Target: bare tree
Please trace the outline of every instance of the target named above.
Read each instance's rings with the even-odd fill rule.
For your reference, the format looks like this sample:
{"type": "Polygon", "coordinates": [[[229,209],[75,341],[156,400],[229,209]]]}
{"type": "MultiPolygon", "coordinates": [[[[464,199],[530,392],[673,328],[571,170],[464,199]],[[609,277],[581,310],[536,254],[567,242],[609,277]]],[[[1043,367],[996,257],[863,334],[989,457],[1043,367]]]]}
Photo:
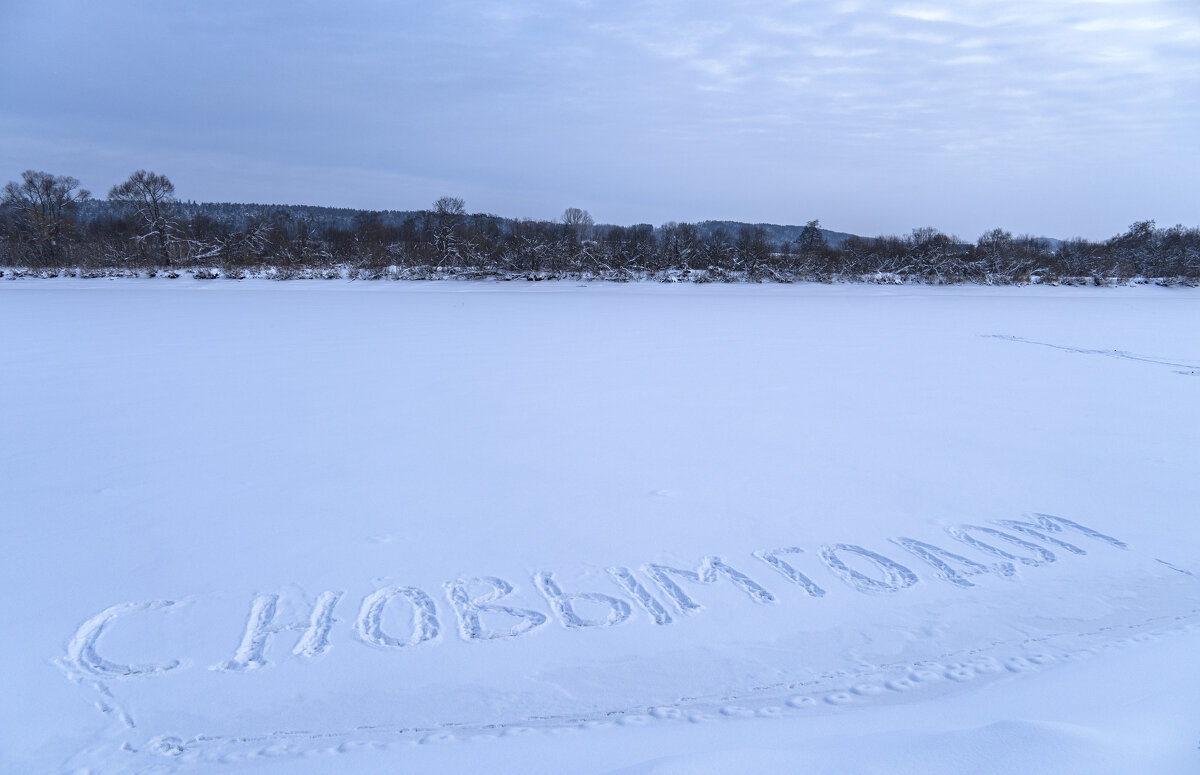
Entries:
{"type": "Polygon", "coordinates": [[[1001,273],[1011,259],[1014,251],[1013,234],[1001,228],[994,228],[979,237],[976,244],[976,256],[983,264],[983,270],[985,274],[992,274],[1001,273]]]}
{"type": "Polygon", "coordinates": [[[433,245],[439,267],[453,267],[461,264],[462,254],[460,247],[460,224],[466,213],[465,202],[461,197],[443,196],[434,201],[433,245]]]}
{"type": "Polygon", "coordinates": [[[580,240],[587,239],[590,235],[594,222],[592,216],[585,210],[574,207],[567,207],[560,219],[575,239],[580,240]]]}
{"type": "Polygon", "coordinates": [[[28,170],[23,172],[21,182],[9,182],[5,187],[2,203],[14,219],[17,234],[33,258],[43,261],[55,261],[61,256],[68,238],[72,236],[74,212],[78,204],[90,198],[90,192],[79,187],[81,182],[71,176],[56,176],[45,172],[28,170]]]}
{"type": "Polygon", "coordinates": [[[795,247],[798,252],[805,256],[826,248],[828,244],[820,225],[819,219],[808,221],[795,241],[795,247]]]}
{"type": "Polygon", "coordinates": [[[933,227],[926,226],[913,229],[908,240],[911,258],[915,263],[916,271],[939,282],[943,282],[949,279],[961,280],[962,268],[956,260],[956,240],[933,227]]]}
{"type": "Polygon", "coordinates": [[[434,212],[441,218],[455,218],[463,216],[466,212],[465,203],[462,198],[449,196],[443,196],[434,201],[434,212]]]}
{"type": "Polygon", "coordinates": [[[1159,234],[1154,220],[1137,221],[1124,233],[1109,240],[1110,249],[1116,262],[1115,273],[1119,279],[1124,280],[1136,275],[1147,275],[1148,265],[1152,263],[1152,256],[1158,252],[1159,234]]]}
{"type": "Polygon", "coordinates": [[[144,170],[136,170],[126,181],[111,188],[108,195],[109,200],[121,204],[131,212],[139,225],[138,241],[142,244],[152,244],[157,258],[170,263],[169,247],[175,236],[173,218],[177,201],[174,185],[166,176],[144,170]]]}

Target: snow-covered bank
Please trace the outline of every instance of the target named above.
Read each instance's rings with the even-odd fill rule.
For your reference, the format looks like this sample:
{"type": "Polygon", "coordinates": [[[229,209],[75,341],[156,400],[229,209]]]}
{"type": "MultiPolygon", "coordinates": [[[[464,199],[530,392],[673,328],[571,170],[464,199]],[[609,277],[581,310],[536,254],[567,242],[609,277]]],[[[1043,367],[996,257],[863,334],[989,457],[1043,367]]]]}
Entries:
{"type": "Polygon", "coordinates": [[[1017,286],[1028,285],[1116,287],[1150,285],[1196,287],[1196,278],[1189,276],[1131,276],[1064,275],[1045,270],[1022,274],[998,273],[969,278],[886,271],[852,272],[821,272],[729,269],[725,268],[644,270],[620,269],[577,271],[530,271],[422,266],[381,266],[366,268],[344,265],[293,267],[267,265],[255,268],[210,266],[143,269],[119,267],[70,267],[47,269],[0,265],[0,278],[11,280],[84,279],[194,279],[208,281],[274,280],[278,281],[325,280],[425,282],[430,281],[505,282],[520,281],[541,282],[692,283],[697,284],[720,283],[791,283],[914,285],[1017,286]]]}
{"type": "Polygon", "coordinates": [[[1,647],[7,700],[0,730],[0,763],[16,771],[464,771],[688,771],[753,767],[946,772],[978,767],[1124,772],[1141,760],[1157,771],[1190,772],[1199,761],[1198,671],[1183,657],[1200,644],[1200,532],[1196,531],[1200,297],[1193,289],[600,284],[97,281],[59,279],[51,283],[0,283],[0,320],[11,335],[1,353],[0,469],[10,536],[1,569],[13,633],[1,647]]]}

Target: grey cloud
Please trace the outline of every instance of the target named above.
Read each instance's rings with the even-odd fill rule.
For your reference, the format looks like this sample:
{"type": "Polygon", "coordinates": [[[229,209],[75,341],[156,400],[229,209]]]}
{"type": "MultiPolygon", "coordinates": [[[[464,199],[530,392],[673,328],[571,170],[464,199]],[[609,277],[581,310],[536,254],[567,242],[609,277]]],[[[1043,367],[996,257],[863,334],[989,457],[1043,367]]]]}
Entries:
{"type": "Polygon", "coordinates": [[[213,2],[187,5],[122,1],[86,5],[50,0],[20,6],[0,32],[5,117],[0,120],[0,160],[12,178],[30,166],[73,175],[101,191],[137,167],[171,173],[184,197],[208,199],[263,199],[373,207],[420,207],[446,191],[466,196],[469,207],[516,215],[553,216],[568,204],[587,207],[601,220],[624,222],[727,218],[797,222],[817,217],[836,228],[876,234],[932,223],[970,237],[991,226],[1058,235],[1108,236],[1136,218],[1195,219],[1200,162],[1190,149],[1200,114],[1200,7],[1179,0],[1034,2],[1030,0],[779,2],[563,2],[401,4],[359,1],[342,4],[213,2]],[[46,67],[36,56],[50,45],[62,54],[46,67]]]}

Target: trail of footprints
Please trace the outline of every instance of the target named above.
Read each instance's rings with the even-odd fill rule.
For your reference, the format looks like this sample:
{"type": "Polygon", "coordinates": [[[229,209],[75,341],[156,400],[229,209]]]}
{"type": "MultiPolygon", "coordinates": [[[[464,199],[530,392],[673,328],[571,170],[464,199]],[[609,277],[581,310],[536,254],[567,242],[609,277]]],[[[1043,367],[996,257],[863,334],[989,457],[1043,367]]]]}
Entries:
{"type": "Polygon", "coordinates": [[[1199,608],[1182,615],[1158,617],[1133,624],[1107,627],[1088,632],[1054,634],[1020,641],[992,643],[982,647],[942,654],[936,661],[866,666],[857,669],[832,671],[798,681],[755,686],[730,695],[682,698],[669,705],[617,708],[592,714],[526,717],[492,724],[449,723],[425,727],[364,726],[342,731],[316,732],[299,730],[244,737],[197,736],[186,740],[170,736],[154,737],[139,750],[127,745],[124,750],[137,755],[148,755],[173,769],[199,763],[226,764],[268,758],[305,758],[327,756],[360,750],[440,743],[476,742],[527,735],[564,735],[604,728],[796,717],[847,711],[880,704],[908,702],[917,697],[962,690],[968,686],[1029,673],[1177,635],[1200,632],[1199,608]]]}
{"type": "Polygon", "coordinates": [[[1030,344],[1078,354],[1095,355],[1172,367],[1173,373],[1188,376],[1195,376],[1200,375],[1200,365],[1171,361],[1119,350],[1090,349],[1073,347],[1037,341],[1010,335],[988,334],[979,336],[986,338],[991,338],[1018,343],[1030,344]]]}

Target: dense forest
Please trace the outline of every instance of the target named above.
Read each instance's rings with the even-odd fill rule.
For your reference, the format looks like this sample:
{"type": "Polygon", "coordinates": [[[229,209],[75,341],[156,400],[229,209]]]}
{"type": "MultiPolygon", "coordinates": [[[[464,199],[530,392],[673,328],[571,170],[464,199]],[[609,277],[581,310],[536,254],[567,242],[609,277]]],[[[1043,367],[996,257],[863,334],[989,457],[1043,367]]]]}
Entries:
{"type": "Polygon", "coordinates": [[[1154,221],[1142,221],[1106,241],[1044,239],[993,229],[971,242],[926,226],[900,236],[862,237],[823,230],[815,219],[802,226],[716,222],[619,225],[596,224],[585,210],[568,207],[556,222],[468,213],[462,199],[446,196],[420,211],[365,211],[322,207],[197,203],[179,200],[167,176],[140,170],[109,191],[106,199],[94,199],[74,178],[30,171],[5,186],[0,204],[0,271],[6,276],[178,276],[186,272],[198,278],[262,276],[271,278],[432,279],[456,277],[694,281],[839,281],[1009,284],[1032,282],[1110,284],[1140,281],[1196,284],[1200,279],[1200,229],[1178,226],[1159,228],[1154,221]]]}

